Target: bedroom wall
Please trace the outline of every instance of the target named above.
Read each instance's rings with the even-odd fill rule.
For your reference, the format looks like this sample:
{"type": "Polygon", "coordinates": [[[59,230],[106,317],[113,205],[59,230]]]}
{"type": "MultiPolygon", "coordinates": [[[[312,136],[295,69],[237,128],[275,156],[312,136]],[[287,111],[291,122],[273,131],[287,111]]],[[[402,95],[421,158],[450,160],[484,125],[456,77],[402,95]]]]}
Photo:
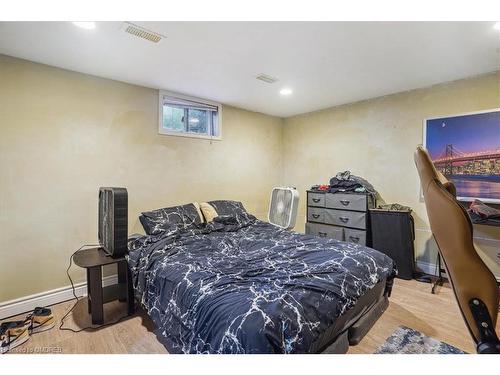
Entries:
{"type": "MultiPolygon", "coordinates": [[[[99,186],[126,186],[129,194],[129,233],[143,232],[137,217],[141,211],[196,201],[219,199],[233,199],[242,201],[249,211],[262,218],[266,216],[271,188],[281,183],[282,147],[282,119],[227,106],[223,106],[223,141],[213,141],[158,135],[158,95],[156,90],[77,73],[0,55],[0,250],[0,302],[69,285],[65,272],[70,254],[82,244],[97,242],[97,193],[99,186]]],[[[83,272],[74,267],[72,273],[78,282],[83,280],[83,272]]]]}
{"type": "MultiPolygon", "coordinates": [[[[137,218],[140,211],[189,202],[224,198],[241,200],[249,210],[261,218],[266,218],[270,188],[282,184],[298,187],[302,196],[296,230],[304,231],[305,189],[316,183],[326,183],[337,171],[347,169],[370,180],[387,202],[397,202],[414,207],[416,222],[416,250],[419,264],[431,271],[435,256],[435,246],[431,238],[424,205],[419,199],[419,181],[412,159],[415,146],[422,142],[422,120],[428,117],[500,107],[500,72],[496,73],[360,102],[284,119],[224,106],[223,140],[219,142],[157,135],[157,90],[86,75],[0,55],[0,286],[0,302],[69,285],[65,273],[69,255],[83,243],[96,243],[97,191],[99,186],[127,186],[129,193],[129,232],[143,232],[137,218]]],[[[476,225],[477,244],[490,267],[500,277],[497,253],[500,246],[500,229],[476,225]]],[[[83,273],[73,267],[75,281],[83,281],[83,273]]]]}
{"type": "MultiPolygon", "coordinates": [[[[327,109],[285,119],[284,130],[284,184],[298,187],[302,196],[297,228],[300,232],[304,230],[306,199],[305,190],[316,183],[326,183],[339,171],[348,170],[369,180],[379,192],[385,201],[391,203],[397,202],[412,207],[416,221],[416,251],[419,264],[424,270],[434,272],[433,265],[436,259],[435,244],[432,239],[424,204],[420,199],[420,191],[418,175],[413,162],[413,153],[417,145],[422,143],[422,123],[425,118],[500,107],[500,72],[434,86],[327,109]]],[[[475,226],[476,243],[483,257],[495,274],[500,278],[500,259],[497,255],[500,247],[500,228],[475,226]]]]}

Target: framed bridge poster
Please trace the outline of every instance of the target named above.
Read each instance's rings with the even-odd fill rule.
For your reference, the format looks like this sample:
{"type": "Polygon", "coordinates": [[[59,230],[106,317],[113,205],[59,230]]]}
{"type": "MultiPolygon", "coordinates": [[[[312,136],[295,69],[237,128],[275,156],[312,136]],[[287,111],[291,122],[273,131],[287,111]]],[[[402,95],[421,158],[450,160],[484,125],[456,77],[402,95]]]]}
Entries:
{"type": "Polygon", "coordinates": [[[500,204],[500,108],[490,110],[429,119],[424,119],[423,130],[423,144],[428,151],[434,163],[435,167],[449,179],[453,181],[457,189],[457,196],[458,200],[471,201],[478,198],[484,202],[500,204]]]}

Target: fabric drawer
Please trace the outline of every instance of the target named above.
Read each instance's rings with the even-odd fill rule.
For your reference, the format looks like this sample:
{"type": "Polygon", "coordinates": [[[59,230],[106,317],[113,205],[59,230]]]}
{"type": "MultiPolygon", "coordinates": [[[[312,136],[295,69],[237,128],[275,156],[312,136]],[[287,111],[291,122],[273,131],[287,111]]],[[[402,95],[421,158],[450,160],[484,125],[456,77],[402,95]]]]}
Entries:
{"type": "Polygon", "coordinates": [[[325,209],[323,222],[336,225],[347,227],[362,229],[366,229],[366,213],[350,211],[338,210],[331,210],[325,209]]]}
{"type": "Polygon", "coordinates": [[[345,228],[345,241],[348,242],[356,243],[362,245],[366,245],[366,231],[347,228],[345,228]]]}
{"type": "Polygon", "coordinates": [[[316,236],[336,239],[342,241],[344,240],[344,228],[327,225],[310,223],[306,223],[306,234],[316,235],[316,236]]]}
{"type": "Polygon", "coordinates": [[[332,208],[345,210],[362,211],[366,211],[367,205],[367,196],[363,194],[347,194],[337,193],[333,194],[331,193],[327,193],[325,199],[325,206],[328,208],[332,208]]]}
{"type": "Polygon", "coordinates": [[[325,205],[325,194],[323,193],[308,193],[308,204],[309,206],[313,206],[324,207],[325,205]]]}
{"type": "Polygon", "coordinates": [[[308,207],[308,211],[307,218],[308,221],[324,223],[324,212],[325,210],[322,208],[312,207],[308,207]]]}

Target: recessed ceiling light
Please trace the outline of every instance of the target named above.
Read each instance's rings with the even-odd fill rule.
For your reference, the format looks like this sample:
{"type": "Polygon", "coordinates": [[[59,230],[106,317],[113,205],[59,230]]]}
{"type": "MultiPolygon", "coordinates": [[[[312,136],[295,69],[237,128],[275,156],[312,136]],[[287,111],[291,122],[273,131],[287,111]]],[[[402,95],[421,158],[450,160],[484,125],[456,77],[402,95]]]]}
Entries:
{"type": "Polygon", "coordinates": [[[496,22],[493,27],[495,30],[499,30],[500,32],[500,21],[498,22],[496,22]]]}
{"type": "Polygon", "coordinates": [[[284,96],[288,96],[292,94],[293,93],[292,89],[288,88],[284,88],[280,90],[280,94],[284,96]]]}
{"type": "Polygon", "coordinates": [[[74,25],[79,27],[85,29],[89,30],[97,28],[95,22],[73,22],[74,25]]]}

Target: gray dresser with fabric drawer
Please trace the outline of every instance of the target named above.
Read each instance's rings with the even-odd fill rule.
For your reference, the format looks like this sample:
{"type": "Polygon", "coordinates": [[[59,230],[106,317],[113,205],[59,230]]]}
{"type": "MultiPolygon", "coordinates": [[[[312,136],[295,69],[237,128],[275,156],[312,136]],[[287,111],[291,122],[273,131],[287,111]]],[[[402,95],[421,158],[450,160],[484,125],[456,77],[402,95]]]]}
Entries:
{"type": "Polygon", "coordinates": [[[368,209],[376,207],[376,203],[372,195],[363,193],[331,193],[319,191],[307,191],[307,212],[306,233],[323,237],[333,238],[338,240],[357,243],[369,246],[371,245],[371,239],[369,213],[368,209]]]}

